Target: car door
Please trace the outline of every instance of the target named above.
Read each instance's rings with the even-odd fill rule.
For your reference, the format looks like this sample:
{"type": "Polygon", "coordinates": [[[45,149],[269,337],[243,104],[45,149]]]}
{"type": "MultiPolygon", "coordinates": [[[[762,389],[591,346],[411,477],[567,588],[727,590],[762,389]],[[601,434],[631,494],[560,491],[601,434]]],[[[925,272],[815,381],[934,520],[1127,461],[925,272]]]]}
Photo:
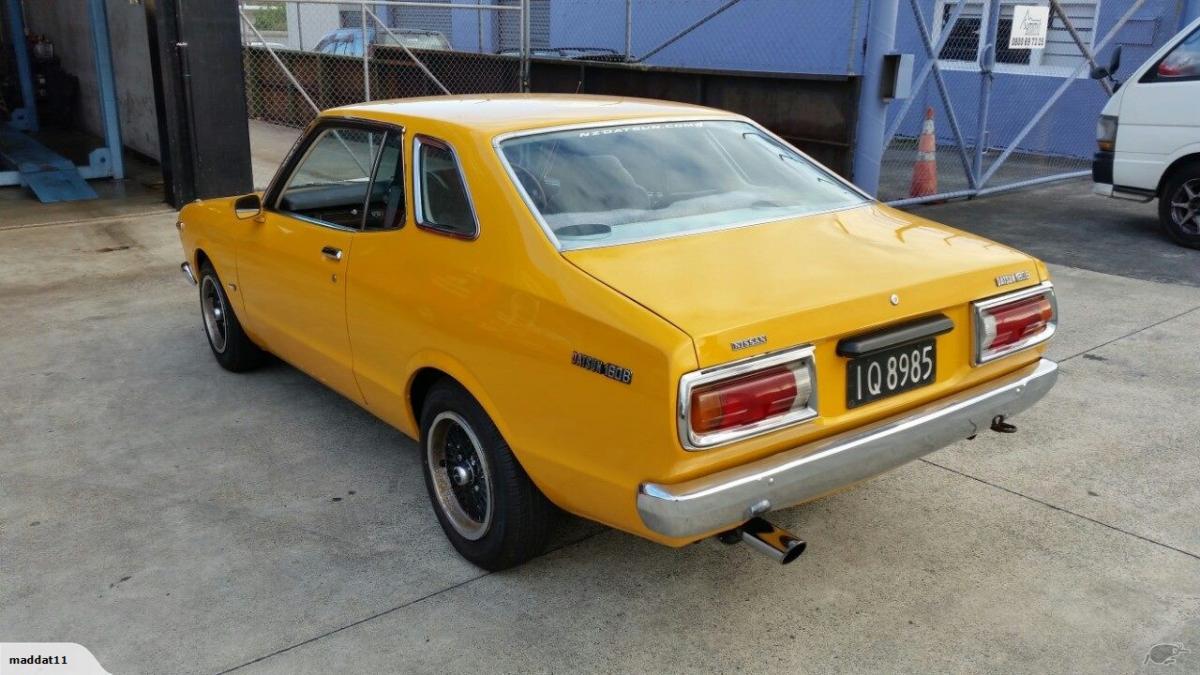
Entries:
{"type": "MultiPolygon", "coordinates": [[[[407,163],[411,192],[404,194],[404,168],[397,163],[390,190],[373,192],[386,195],[385,216],[374,233],[370,223],[356,244],[356,254],[351,264],[347,314],[357,378],[371,412],[410,433],[417,433],[408,417],[407,387],[413,360],[420,354],[457,353],[460,337],[480,314],[477,306],[491,302],[478,274],[475,241],[480,229],[462,166],[452,146],[446,141],[415,135],[407,163]]],[[[381,167],[393,165],[391,145],[379,162],[381,180],[388,172],[381,167]]],[[[380,209],[371,209],[372,219],[380,209]]]]}
{"type": "Polygon", "coordinates": [[[314,128],[267,193],[261,222],[256,223],[243,243],[238,256],[239,279],[252,329],[272,352],[346,396],[361,402],[361,394],[354,380],[346,318],[346,275],[355,238],[361,231],[373,172],[387,129],[339,122],[322,124],[314,128]]]}

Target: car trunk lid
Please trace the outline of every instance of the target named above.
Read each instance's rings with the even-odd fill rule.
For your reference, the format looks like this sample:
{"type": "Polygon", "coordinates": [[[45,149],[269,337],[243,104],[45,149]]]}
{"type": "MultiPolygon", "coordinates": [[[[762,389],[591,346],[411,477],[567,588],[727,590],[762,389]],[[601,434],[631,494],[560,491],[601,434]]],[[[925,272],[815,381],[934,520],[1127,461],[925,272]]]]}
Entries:
{"type": "Polygon", "coordinates": [[[999,277],[1039,282],[1035,260],[1006,246],[879,205],[873,205],[725,230],[624,245],[568,251],[564,255],[581,269],[681,328],[693,338],[701,368],[800,344],[828,342],[943,310],[967,333],[965,302],[1001,293],[999,277]]]}

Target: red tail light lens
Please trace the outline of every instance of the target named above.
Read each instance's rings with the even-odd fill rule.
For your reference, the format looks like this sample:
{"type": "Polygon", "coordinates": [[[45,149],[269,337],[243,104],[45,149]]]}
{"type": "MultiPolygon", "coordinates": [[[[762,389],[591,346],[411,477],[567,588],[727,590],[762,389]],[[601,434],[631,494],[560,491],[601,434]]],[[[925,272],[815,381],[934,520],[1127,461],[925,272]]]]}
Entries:
{"type": "Polygon", "coordinates": [[[976,363],[983,363],[1032,346],[1049,339],[1056,329],[1056,305],[1053,290],[1047,283],[1032,290],[1027,290],[976,304],[976,363]]]}
{"type": "Polygon", "coordinates": [[[793,371],[785,367],[778,367],[731,380],[702,386],[692,391],[691,400],[692,417],[691,428],[699,434],[753,423],[790,411],[797,398],[797,381],[793,371]]]}
{"type": "Polygon", "coordinates": [[[685,402],[680,430],[685,446],[691,449],[700,449],[761,433],[814,417],[811,354],[811,348],[803,348],[798,356],[795,351],[772,356],[714,371],[688,374],[681,384],[681,401],[685,402]]]}

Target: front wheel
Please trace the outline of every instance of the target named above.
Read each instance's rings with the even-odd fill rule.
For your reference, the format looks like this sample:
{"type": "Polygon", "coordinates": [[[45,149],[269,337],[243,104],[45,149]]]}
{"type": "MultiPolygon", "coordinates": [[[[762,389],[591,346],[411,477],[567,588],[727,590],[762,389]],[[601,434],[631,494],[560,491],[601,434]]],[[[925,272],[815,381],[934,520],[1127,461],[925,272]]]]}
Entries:
{"type": "Polygon", "coordinates": [[[540,554],[546,545],[553,508],[527,475],[490,419],[475,399],[454,382],[444,381],[432,387],[425,402],[421,418],[421,445],[425,481],[437,519],[450,542],[463,557],[479,567],[494,571],[516,566],[540,554]]]}
{"type": "Polygon", "coordinates": [[[244,372],[260,365],[265,353],[253,343],[242,329],[220,280],[211,264],[206,261],[200,266],[199,295],[201,312],[206,335],[214,357],[224,369],[234,372],[244,372]]]}
{"type": "Polygon", "coordinates": [[[1160,200],[1159,214],[1161,223],[1168,235],[1179,244],[1194,248],[1200,248],[1200,161],[1193,160],[1177,168],[1168,179],[1160,200]]]}

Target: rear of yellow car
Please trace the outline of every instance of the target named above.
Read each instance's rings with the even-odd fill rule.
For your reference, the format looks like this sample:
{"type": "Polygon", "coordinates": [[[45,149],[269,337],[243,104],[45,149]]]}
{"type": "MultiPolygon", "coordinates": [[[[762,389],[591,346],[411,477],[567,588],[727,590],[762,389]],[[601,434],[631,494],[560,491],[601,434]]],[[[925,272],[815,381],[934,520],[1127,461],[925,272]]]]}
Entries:
{"type": "MultiPolygon", "coordinates": [[[[676,414],[670,425],[626,426],[625,433],[633,448],[591,448],[585,438],[560,460],[624,485],[637,507],[593,503],[560,494],[555,499],[572,510],[672,546],[720,533],[744,539],[787,563],[804,549],[801,541],[761,520],[763,514],[820,497],[990,428],[1010,430],[1006,419],[1031,406],[1053,385],[1058,369],[1040,356],[1056,327],[1056,304],[1045,266],[1017,250],[876,204],[752,125],[733,119],[583,128],[500,140],[505,166],[536,219],[570,264],[674,326],[693,340],[695,363],[676,362],[667,382],[655,382],[676,414]],[[739,170],[730,178],[708,170],[723,159],[739,170]]],[[[604,368],[628,365],[618,351],[587,355],[604,368]]]]}
{"type": "Polygon", "coordinates": [[[1031,405],[1054,383],[1055,367],[1040,357],[1056,326],[1056,301],[1043,264],[1006,247],[876,205],[745,228],[614,248],[599,248],[565,254],[574,264],[683,329],[696,343],[698,369],[680,373],[674,391],[678,433],[670,447],[674,461],[659,475],[643,477],[638,500],[644,534],[674,545],[731,529],[762,513],[817,498],[991,427],[1031,405]]]}

